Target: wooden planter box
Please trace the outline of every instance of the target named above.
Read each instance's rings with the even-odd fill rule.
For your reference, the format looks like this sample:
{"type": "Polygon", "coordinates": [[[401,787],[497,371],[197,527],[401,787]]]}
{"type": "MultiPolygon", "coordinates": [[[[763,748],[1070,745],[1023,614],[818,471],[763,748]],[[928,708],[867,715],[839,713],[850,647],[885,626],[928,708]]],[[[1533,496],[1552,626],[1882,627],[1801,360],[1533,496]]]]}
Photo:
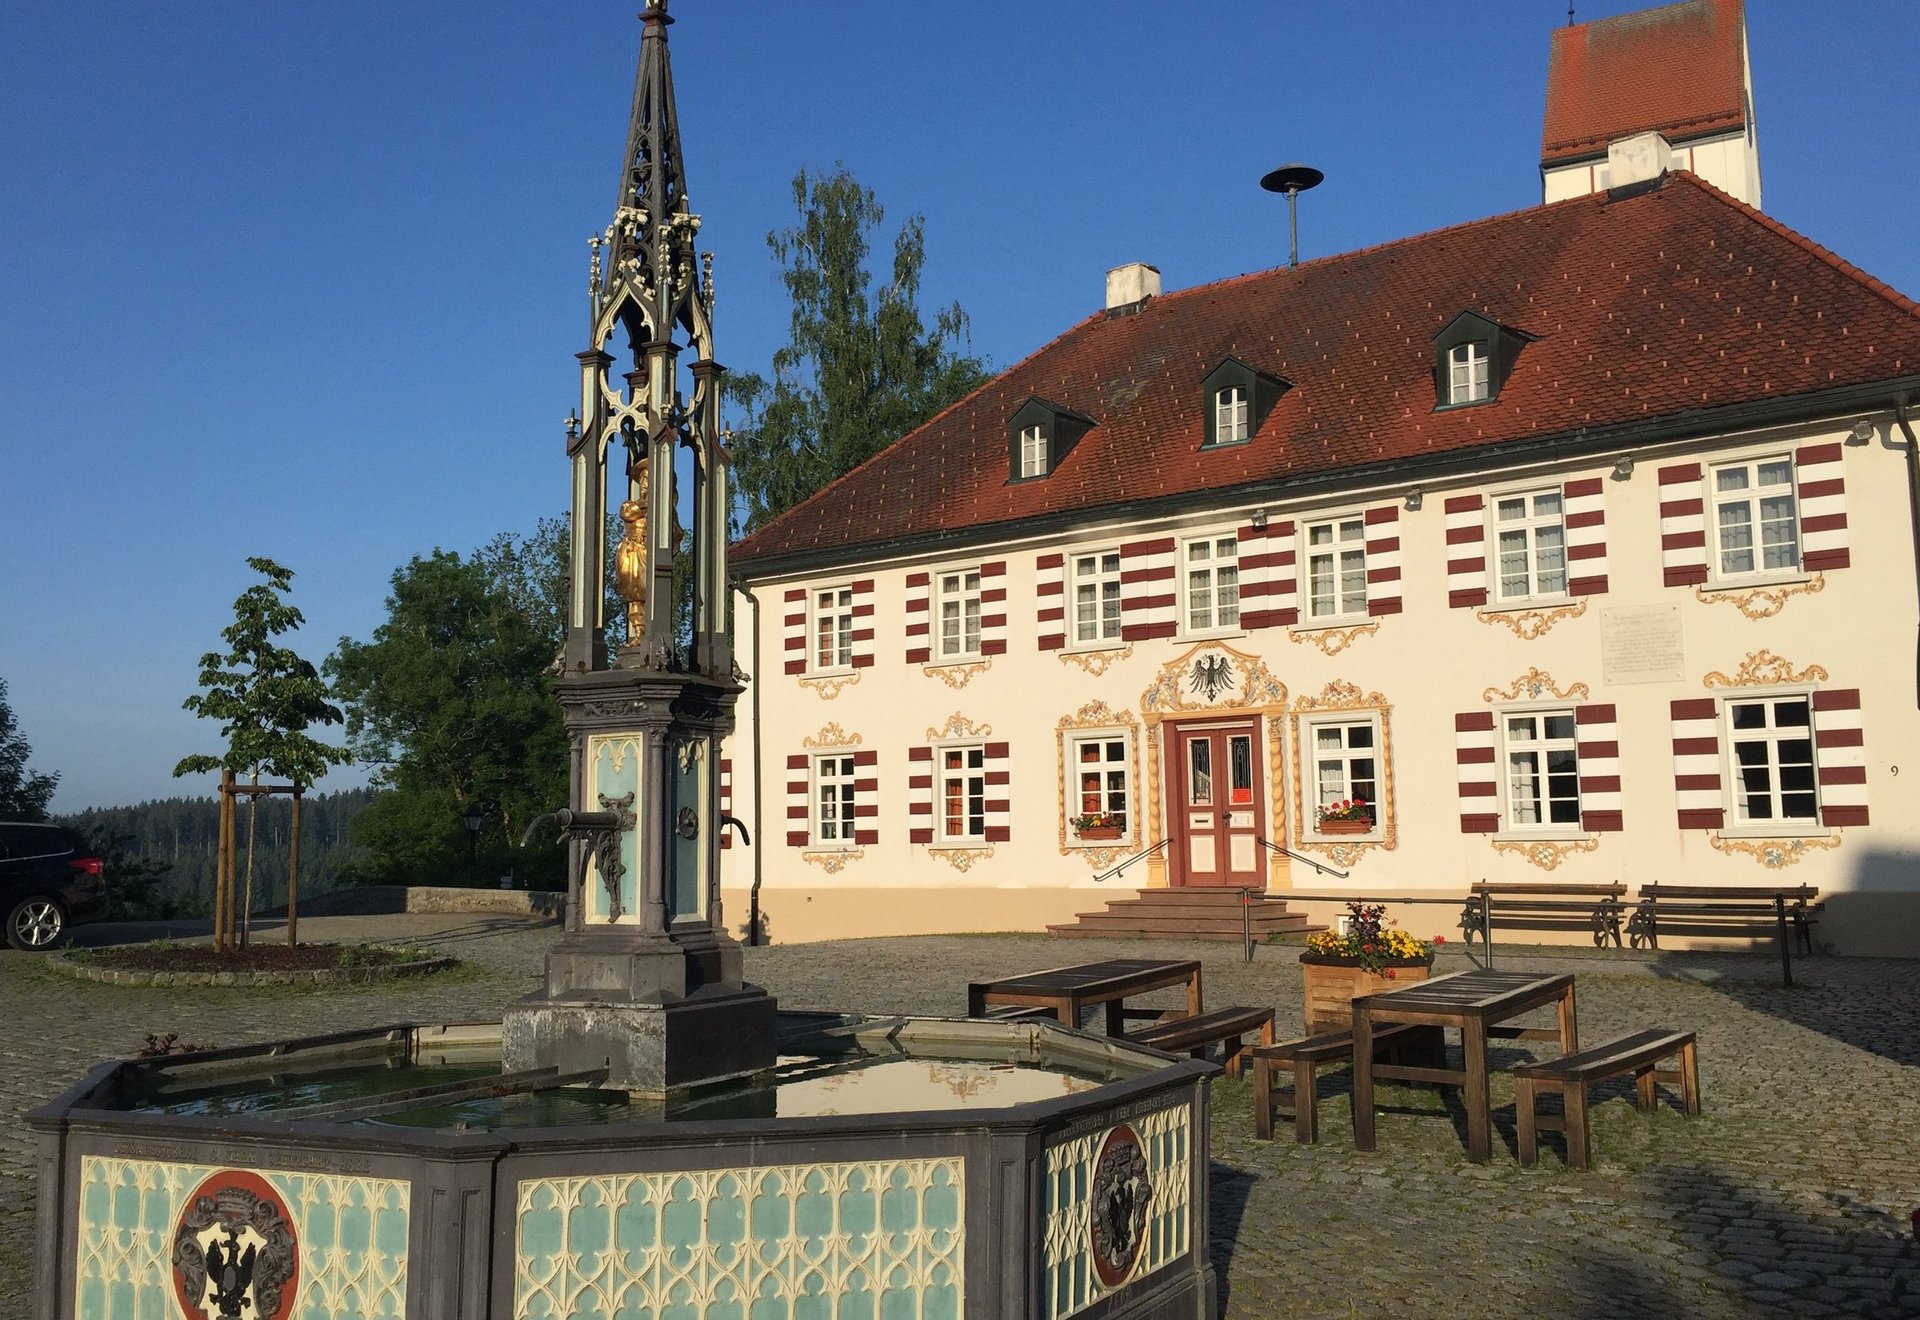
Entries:
{"type": "Polygon", "coordinates": [[[1372,832],[1374,825],[1373,819],[1334,819],[1318,822],[1316,833],[1324,835],[1362,835],[1372,832]]]}
{"type": "Polygon", "coordinates": [[[1123,826],[1097,826],[1083,828],[1076,831],[1077,836],[1081,841],[1096,842],[1118,841],[1123,835],[1123,826]]]}
{"type": "Polygon", "coordinates": [[[1353,998],[1384,992],[1429,978],[1432,960],[1417,964],[1392,966],[1393,978],[1371,973],[1354,964],[1326,964],[1308,961],[1304,955],[1300,961],[1304,978],[1304,1018],[1307,1034],[1346,1030],[1351,1026],[1353,998]]]}

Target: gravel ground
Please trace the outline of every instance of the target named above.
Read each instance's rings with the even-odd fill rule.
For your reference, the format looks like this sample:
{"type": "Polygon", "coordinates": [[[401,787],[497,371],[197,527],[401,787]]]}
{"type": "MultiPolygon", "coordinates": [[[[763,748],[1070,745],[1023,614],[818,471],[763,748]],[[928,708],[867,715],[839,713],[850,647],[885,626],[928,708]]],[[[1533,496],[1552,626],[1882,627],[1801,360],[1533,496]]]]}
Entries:
{"type": "MultiPolygon", "coordinates": [[[[1500,967],[1576,970],[1583,1039],[1641,1026],[1689,1027],[1698,1031],[1705,1116],[1688,1122],[1669,1106],[1650,1120],[1635,1113],[1625,1083],[1596,1093],[1594,1171],[1572,1174],[1550,1148],[1532,1171],[1515,1164],[1511,1081],[1494,1078],[1495,1160],[1483,1167],[1464,1161],[1464,1115],[1438,1090],[1382,1087],[1378,1150],[1364,1155],[1351,1149],[1344,1076],[1323,1082],[1323,1141],[1316,1148],[1252,1140],[1249,1085],[1221,1079],[1213,1087],[1213,1250],[1229,1317],[1339,1316],[1458,1310],[1488,1317],[1920,1315],[1920,1254],[1909,1219],[1920,1202],[1920,962],[1824,958],[1799,963],[1795,989],[1779,986],[1777,964],[1763,956],[1570,957],[1568,951],[1501,952],[1500,967]]],[[[411,915],[309,919],[301,933],[312,940],[415,939],[465,960],[460,971],[394,984],[316,991],[124,987],[71,980],[47,970],[42,959],[0,951],[0,1113],[16,1116],[60,1091],[101,1058],[136,1053],[148,1033],[222,1045],[392,1021],[485,1019],[532,987],[555,926],[506,916],[411,915]]],[[[1283,1028],[1301,1020],[1301,978],[1291,950],[1264,947],[1249,966],[1234,946],[1049,940],[1028,935],[854,941],[749,950],[749,975],[790,1006],[915,1013],[958,1012],[968,980],[1105,957],[1202,957],[1209,1004],[1274,1004],[1283,1028]]],[[[0,1126],[0,1316],[26,1318],[33,1200],[29,1141],[17,1120],[0,1126]]],[[[101,926],[81,930],[89,943],[154,934],[101,926]]],[[[1532,1050],[1517,1042],[1495,1056],[1511,1062],[1532,1050]]],[[[1451,954],[1436,972],[1468,966],[1451,954]]]]}

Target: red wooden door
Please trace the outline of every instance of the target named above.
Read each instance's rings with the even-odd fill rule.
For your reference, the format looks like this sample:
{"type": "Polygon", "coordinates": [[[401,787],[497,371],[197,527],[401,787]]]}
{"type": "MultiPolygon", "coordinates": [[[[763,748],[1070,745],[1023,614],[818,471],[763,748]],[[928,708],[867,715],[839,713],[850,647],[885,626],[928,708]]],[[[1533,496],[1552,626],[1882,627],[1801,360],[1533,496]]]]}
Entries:
{"type": "Polygon", "coordinates": [[[1191,722],[1169,726],[1168,749],[1172,798],[1170,813],[1174,885],[1265,888],[1259,842],[1262,797],[1259,758],[1259,720],[1191,722]]]}

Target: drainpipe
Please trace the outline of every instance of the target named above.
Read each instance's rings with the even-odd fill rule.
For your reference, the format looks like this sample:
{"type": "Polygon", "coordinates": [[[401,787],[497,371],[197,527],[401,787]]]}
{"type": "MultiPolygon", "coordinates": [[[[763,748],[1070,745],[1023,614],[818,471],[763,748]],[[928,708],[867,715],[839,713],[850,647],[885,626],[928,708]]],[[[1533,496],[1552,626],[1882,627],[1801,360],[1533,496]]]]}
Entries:
{"type": "Polygon", "coordinates": [[[763,876],[763,787],[761,750],[763,735],[760,697],[765,673],[761,651],[761,629],[760,606],[756,595],[735,580],[731,586],[746,599],[753,617],[753,676],[750,682],[750,706],[753,728],[750,757],[754,790],[753,816],[752,865],[747,942],[751,947],[762,944],[760,898],[763,876]]]}
{"type": "MultiPolygon", "coordinates": [[[[1908,489],[1914,541],[1916,584],[1920,587],[1920,447],[1907,413],[1908,395],[1903,392],[1893,399],[1894,416],[1906,440],[1907,452],[1908,489]]],[[[1915,659],[1916,705],[1920,707],[1920,629],[1917,629],[1915,659]]]]}

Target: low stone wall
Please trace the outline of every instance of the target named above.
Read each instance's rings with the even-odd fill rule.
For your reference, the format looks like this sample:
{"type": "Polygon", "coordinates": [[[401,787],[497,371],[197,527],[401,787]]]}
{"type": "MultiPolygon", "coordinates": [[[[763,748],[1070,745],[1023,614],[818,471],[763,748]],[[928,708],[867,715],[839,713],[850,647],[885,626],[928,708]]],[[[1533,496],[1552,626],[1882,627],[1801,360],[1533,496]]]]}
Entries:
{"type": "MultiPolygon", "coordinates": [[[[301,916],[374,915],[401,913],[480,913],[558,918],[564,914],[565,895],[559,893],[456,887],[396,886],[354,886],[300,901],[301,916]]],[[[268,915],[285,916],[284,907],[268,915]]]]}

